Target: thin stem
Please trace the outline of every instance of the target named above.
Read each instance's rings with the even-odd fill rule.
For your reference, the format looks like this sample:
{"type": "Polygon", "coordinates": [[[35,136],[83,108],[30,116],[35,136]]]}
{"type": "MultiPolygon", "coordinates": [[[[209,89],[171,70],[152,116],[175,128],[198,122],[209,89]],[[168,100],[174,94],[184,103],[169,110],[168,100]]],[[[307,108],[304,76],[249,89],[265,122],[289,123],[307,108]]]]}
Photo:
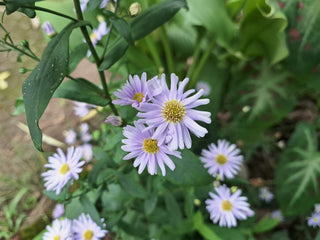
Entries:
{"type": "Polygon", "coordinates": [[[194,71],[192,76],[190,76],[191,79],[190,84],[190,88],[194,88],[200,73],[201,73],[202,70],[213,49],[215,45],[215,41],[212,41],[212,42],[204,53],[197,67],[194,71]]]}
{"type": "Polygon", "coordinates": [[[164,49],[165,54],[167,62],[168,69],[169,73],[173,73],[174,71],[174,63],[171,49],[168,37],[166,30],[164,26],[162,26],[161,29],[161,38],[164,49]]]}
{"type": "MultiPolygon", "coordinates": [[[[92,43],[88,32],[86,27],[85,26],[81,26],[80,28],[82,33],[94,59],[97,67],[102,86],[104,90],[104,94],[105,98],[109,100],[109,105],[112,111],[115,115],[119,115],[117,110],[112,102],[112,99],[109,93],[108,87],[106,81],[105,76],[103,71],[99,71],[99,64],[100,60],[98,55],[92,43]]],[[[74,0],[74,4],[78,20],[81,21],[83,20],[83,17],[81,9],[79,0],[74,0]]]]}
{"type": "MultiPolygon", "coordinates": [[[[59,16],[69,19],[73,21],[76,21],[77,23],[78,20],[72,17],[55,11],[41,7],[35,6],[31,6],[23,5],[19,7],[24,8],[25,8],[41,11],[46,12],[59,16]]],[[[0,2],[0,6],[1,5],[5,6],[6,4],[7,3],[0,2]]]]}
{"type": "Polygon", "coordinates": [[[19,48],[14,45],[9,43],[2,40],[0,40],[0,43],[7,45],[9,47],[11,48],[9,49],[13,49],[33,59],[37,61],[41,61],[40,60],[37,56],[33,55],[30,54],[19,48]]]}

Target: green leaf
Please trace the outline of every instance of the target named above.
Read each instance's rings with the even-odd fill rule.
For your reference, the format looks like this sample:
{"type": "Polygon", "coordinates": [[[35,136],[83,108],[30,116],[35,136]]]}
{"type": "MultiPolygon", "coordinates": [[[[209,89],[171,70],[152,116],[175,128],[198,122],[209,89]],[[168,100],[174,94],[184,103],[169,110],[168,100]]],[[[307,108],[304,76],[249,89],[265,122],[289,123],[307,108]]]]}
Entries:
{"type": "Polygon", "coordinates": [[[269,231],[273,229],[278,225],[279,221],[278,219],[274,219],[269,217],[270,216],[266,216],[262,219],[256,224],[252,227],[252,232],[255,233],[263,233],[269,231]]]}
{"type": "Polygon", "coordinates": [[[144,199],[147,198],[147,193],[143,187],[136,181],[120,172],[117,172],[116,175],[123,190],[133,197],[144,199]]]}
{"type": "Polygon", "coordinates": [[[320,152],[317,151],[318,144],[316,131],[312,125],[303,122],[298,124],[293,135],[290,140],[281,157],[281,160],[276,172],[276,195],[283,215],[296,216],[310,212],[314,205],[320,197],[319,185],[318,180],[320,176],[320,152]]]}
{"type": "Polygon", "coordinates": [[[216,1],[208,0],[188,0],[188,4],[190,8],[189,15],[192,19],[192,23],[195,25],[200,25],[205,26],[208,31],[215,37],[217,41],[220,45],[228,48],[234,36],[236,31],[236,27],[233,23],[227,12],[226,5],[224,0],[214,0],[216,1]]]}
{"type": "Polygon", "coordinates": [[[17,116],[25,112],[24,102],[22,97],[20,97],[16,99],[15,104],[15,109],[13,113],[12,112],[12,116],[17,116]]]}
{"type": "Polygon", "coordinates": [[[151,194],[151,195],[148,199],[147,198],[144,204],[145,213],[148,215],[152,213],[153,209],[154,210],[158,200],[158,195],[155,193],[151,194]]]}
{"type": "Polygon", "coordinates": [[[35,6],[35,2],[40,0],[7,0],[6,3],[6,12],[8,15],[16,11],[22,12],[30,18],[34,18],[36,15],[36,14],[35,10],[31,9],[33,7],[35,6]],[[32,7],[31,8],[27,8],[30,7],[32,7]]]}
{"type": "Polygon", "coordinates": [[[278,7],[276,1],[262,0],[250,0],[252,1],[247,1],[243,10],[243,19],[242,19],[239,31],[239,43],[240,49],[247,57],[266,57],[271,64],[277,63],[287,57],[289,53],[286,44],[285,32],[284,31],[287,25],[287,21],[285,16],[278,7]]]}
{"type": "Polygon", "coordinates": [[[168,192],[164,197],[165,201],[166,209],[167,210],[169,223],[174,226],[177,227],[181,224],[182,220],[182,215],[180,207],[174,196],[170,193],[168,192]]]}
{"type": "Polygon", "coordinates": [[[180,159],[173,157],[172,158],[176,166],[175,171],[167,171],[165,178],[170,181],[176,184],[184,187],[193,186],[202,186],[208,184],[214,180],[208,173],[201,162],[198,157],[189,150],[182,150],[181,155],[182,153],[182,158],[180,159]]]}
{"type": "Polygon", "coordinates": [[[75,28],[89,24],[86,22],[78,22],[76,23],[71,23],[61,32],[52,39],[47,46],[43,54],[40,62],[24,82],[22,88],[23,97],[25,105],[27,121],[31,137],[35,146],[38,150],[42,151],[42,133],[39,127],[39,121],[51,98],[54,92],[58,87],[67,73],[68,73],[69,51],[69,37],[71,33],[75,28]]]}
{"type": "Polygon", "coordinates": [[[220,237],[215,234],[215,232],[208,227],[204,222],[203,217],[200,211],[198,211],[194,216],[193,220],[194,226],[195,229],[207,240],[222,240],[220,237]]]}
{"type": "Polygon", "coordinates": [[[85,212],[89,214],[91,218],[95,223],[101,227],[102,227],[102,224],[101,219],[97,210],[95,206],[86,195],[81,195],[80,199],[80,203],[81,203],[83,207],[85,212]]]}
{"type": "Polygon", "coordinates": [[[106,106],[109,102],[110,101],[103,97],[103,90],[94,84],[85,79],[81,78],[76,78],[78,79],[73,79],[65,82],[60,85],[56,90],[53,96],[53,97],[58,98],[65,98],[76,101],[84,102],[100,106],[106,106]]]}
{"type": "Polygon", "coordinates": [[[133,19],[131,23],[131,29],[134,40],[138,40],[146,36],[154,30],[162,25],[172,18],[181,8],[187,8],[187,4],[185,0],[168,0],[157,4],[150,7],[146,10],[133,19]]]}
{"type": "Polygon", "coordinates": [[[118,19],[110,19],[111,22],[114,27],[115,27],[119,34],[121,36],[129,43],[133,43],[133,38],[131,34],[131,31],[130,26],[128,22],[121,18],[116,18],[118,19]]]}

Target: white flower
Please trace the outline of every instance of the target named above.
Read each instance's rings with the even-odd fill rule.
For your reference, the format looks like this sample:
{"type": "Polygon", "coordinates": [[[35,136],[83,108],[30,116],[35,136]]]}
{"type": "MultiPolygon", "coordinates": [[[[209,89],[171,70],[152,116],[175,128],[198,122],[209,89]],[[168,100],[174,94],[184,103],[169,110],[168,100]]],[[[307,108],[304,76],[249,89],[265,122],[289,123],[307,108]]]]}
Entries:
{"type": "Polygon", "coordinates": [[[262,200],[263,200],[268,203],[269,202],[272,200],[273,200],[274,196],[267,187],[262,187],[260,190],[259,198],[262,200]]]}
{"type": "Polygon", "coordinates": [[[79,175],[78,174],[82,171],[81,166],[86,162],[82,161],[78,161],[82,158],[82,153],[81,148],[76,148],[75,150],[73,146],[67,149],[67,154],[66,156],[60,148],[57,149],[58,154],[56,153],[48,158],[49,163],[44,166],[51,169],[41,174],[42,177],[44,177],[45,185],[46,189],[49,191],[53,190],[57,192],[55,193],[59,195],[63,187],[67,184],[69,180],[78,179],[79,175]]]}
{"type": "Polygon", "coordinates": [[[320,214],[318,213],[313,213],[311,217],[308,217],[308,222],[307,220],[308,226],[316,227],[320,227],[320,214]]]}
{"type": "Polygon", "coordinates": [[[69,145],[71,145],[75,143],[76,142],[77,134],[74,130],[70,129],[68,130],[63,132],[63,134],[65,138],[65,142],[69,145]]]}
{"type": "Polygon", "coordinates": [[[53,221],[52,226],[46,226],[47,232],[45,232],[43,236],[43,240],[71,240],[72,238],[71,239],[72,234],[71,233],[71,222],[69,219],[59,220],[57,219],[53,221]]]}
{"type": "Polygon", "coordinates": [[[210,192],[211,199],[206,200],[207,209],[210,214],[210,219],[215,223],[219,222],[219,225],[222,226],[232,227],[237,226],[237,220],[244,220],[248,217],[253,216],[254,212],[251,209],[246,197],[240,196],[242,192],[238,190],[233,193],[231,193],[230,189],[224,185],[215,188],[216,194],[210,192]]]}
{"type": "Polygon", "coordinates": [[[93,157],[93,153],[92,146],[91,144],[86,144],[88,143],[81,145],[80,147],[82,148],[83,156],[83,157],[86,161],[87,162],[91,161],[93,157]]]}
{"type": "Polygon", "coordinates": [[[204,149],[202,151],[200,159],[205,165],[203,166],[208,169],[208,173],[215,177],[219,176],[223,181],[224,177],[228,178],[232,178],[236,175],[239,170],[243,160],[243,156],[240,155],[240,151],[235,144],[231,144],[225,140],[218,140],[218,144],[216,145],[212,143],[208,146],[208,150],[204,149]]]}
{"type": "Polygon", "coordinates": [[[105,236],[108,231],[107,230],[103,230],[93,221],[89,215],[82,213],[79,217],[79,218],[73,221],[73,224],[72,229],[74,233],[75,240],[97,240],[101,239],[105,236]]]}

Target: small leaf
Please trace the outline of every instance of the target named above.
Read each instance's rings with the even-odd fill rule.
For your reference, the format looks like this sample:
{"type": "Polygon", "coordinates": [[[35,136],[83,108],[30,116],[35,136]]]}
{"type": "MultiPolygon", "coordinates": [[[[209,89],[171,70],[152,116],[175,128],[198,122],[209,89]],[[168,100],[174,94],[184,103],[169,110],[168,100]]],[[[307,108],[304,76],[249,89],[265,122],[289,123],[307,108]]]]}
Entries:
{"type": "Polygon", "coordinates": [[[130,26],[128,22],[121,18],[117,18],[119,19],[110,19],[111,22],[114,27],[115,27],[119,34],[121,36],[129,43],[133,43],[133,38],[132,38],[130,26]]]}
{"type": "Polygon", "coordinates": [[[120,172],[117,172],[116,175],[123,190],[133,197],[144,199],[147,198],[147,193],[145,190],[139,183],[120,172]]]}
{"type": "Polygon", "coordinates": [[[80,203],[81,203],[83,207],[85,212],[89,214],[91,218],[95,223],[101,227],[102,227],[102,224],[101,219],[97,210],[95,206],[86,195],[81,195],[80,199],[80,203]]]}
{"type": "Polygon", "coordinates": [[[58,98],[65,98],[76,101],[84,102],[100,106],[106,106],[108,103],[110,101],[103,97],[103,91],[99,87],[85,79],[81,78],[77,78],[77,79],[70,80],[63,83],[58,87],[53,96],[53,97],[58,98]]]}
{"type": "Polygon", "coordinates": [[[42,133],[39,127],[39,121],[51,98],[54,92],[58,87],[67,73],[68,73],[69,51],[69,37],[71,33],[75,28],[89,24],[86,22],[78,22],[76,23],[71,23],[61,32],[52,39],[47,46],[43,54],[40,62],[27,78],[23,84],[22,89],[26,112],[27,121],[31,137],[35,146],[38,150],[42,151],[42,133]]]}
{"type": "Polygon", "coordinates": [[[199,210],[194,216],[193,220],[194,226],[194,227],[205,239],[210,240],[223,240],[212,231],[204,222],[202,214],[199,210]]]}

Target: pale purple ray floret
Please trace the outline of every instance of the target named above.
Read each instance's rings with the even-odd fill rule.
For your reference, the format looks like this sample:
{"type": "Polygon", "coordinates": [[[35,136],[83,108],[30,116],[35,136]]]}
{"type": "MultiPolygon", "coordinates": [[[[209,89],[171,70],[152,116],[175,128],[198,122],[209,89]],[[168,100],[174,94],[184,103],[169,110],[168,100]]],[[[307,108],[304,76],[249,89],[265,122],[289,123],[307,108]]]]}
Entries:
{"type": "Polygon", "coordinates": [[[172,170],[174,170],[175,166],[173,162],[168,155],[172,155],[176,157],[181,158],[180,152],[173,150],[169,150],[167,146],[163,143],[159,143],[158,139],[153,137],[154,129],[144,130],[146,129],[145,125],[141,122],[135,121],[134,126],[128,125],[124,128],[123,133],[126,138],[121,141],[126,145],[122,145],[122,149],[127,152],[130,152],[122,159],[127,160],[134,158],[136,158],[133,164],[135,168],[139,166],[138,173],[141,174],[147,165],[148,172],[152,175],[157,174],[158,165],[160,169],[163,176],[166,174],[165,164],[172,170]]]}
{"type": "Polygon", "coordinates": [[[165,75],[163,73],[160,79],[159,78],[162,93],[153,97],[151,103],[141,103],[139,110],[140,111],[137,116],[143,118],[149,129],[155,128],[156,129],[153,137],[158,140],[160,144],[167,142],[170,149],[174,150],[178,149],[191,148],[191,137],[189,131],[198,137],[202,137],[207,133],[207,129],[199,125],[196,121],[204,122],[208,124],[211,123],[211,112],[195,110],[196,107],[207,104],[209,103],[209,99],[198,99],[204,94],[202,89],[193,95],[189,96],[196,91],[191,89],[184,92],[184,88],[190,79],[186,78],[178,84],[178,78],[175,74],[171,74],[171,85],[170,89],[168,88],[165,75]]]}

